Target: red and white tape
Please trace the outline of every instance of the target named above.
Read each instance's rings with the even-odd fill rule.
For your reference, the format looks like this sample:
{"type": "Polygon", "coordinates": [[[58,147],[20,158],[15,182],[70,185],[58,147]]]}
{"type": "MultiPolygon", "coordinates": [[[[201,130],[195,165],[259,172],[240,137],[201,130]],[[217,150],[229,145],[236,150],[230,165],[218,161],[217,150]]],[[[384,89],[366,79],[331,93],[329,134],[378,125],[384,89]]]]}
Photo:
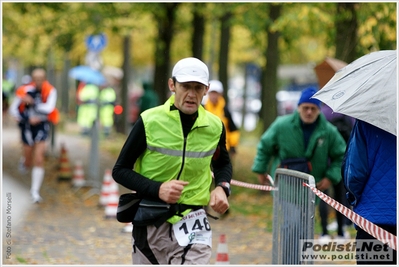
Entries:
{"type": "Polygon", "coordinates": [[[378,240],[388,245],[391,249],[397,250],[397,240],[396,236],[376,225],[344,206],[340,203],[325,194],[317,189],[305,183],[302,184],[308,187],[318,196],[325,202],[341,213],[365,231],[378,240]]]}
{"type": "Polygon", "coordinates": [[[242,187],[254,189],[266,191],[274,191],[278,190],[278,189],[272,186],[263,185],[251,184],[239,181],[232,179],[231,182],[232,185],[234,185],[242,187]]]}
{"type": "MultiPolygon", "coordinates": [[[[248,183],[239,181],[232,179],[230,182],[231,185],[234,185],[247,188],[260,190],[267,191],[277,191],[278,189],[272,186],[261,185],[253,184],[248,183]]],[[[269,175],[267,175],[267,179],[268,179],[271,185],[274,185],[274,182],[271,176],[269,175]]],[[[214,178],[214,173],[211,171],[212,178],[214,178]]]]}

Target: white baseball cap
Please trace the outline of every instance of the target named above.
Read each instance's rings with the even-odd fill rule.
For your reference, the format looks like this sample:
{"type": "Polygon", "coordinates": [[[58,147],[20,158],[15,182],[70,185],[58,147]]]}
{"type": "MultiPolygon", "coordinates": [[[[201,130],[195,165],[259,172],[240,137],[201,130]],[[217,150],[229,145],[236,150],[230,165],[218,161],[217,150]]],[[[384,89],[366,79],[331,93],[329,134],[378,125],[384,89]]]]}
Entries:
{"type": "Polygon", "coordinates": [[[190,82],[198,82],[207,86],[209,85],[209,73],[208,68],[205,63],[196,58],[190,57],[182,59],[176,63],[173,69],[172,73],[172,77],[175,77],[179,83],[190,82]]]}
{"type": "Polygon", "coordinates": [[[222,94],[223,94],[223,84],[218,80],[212,80],[208,82],[210,83],[208,93],[211,92],[216,92],[222,94]]]}

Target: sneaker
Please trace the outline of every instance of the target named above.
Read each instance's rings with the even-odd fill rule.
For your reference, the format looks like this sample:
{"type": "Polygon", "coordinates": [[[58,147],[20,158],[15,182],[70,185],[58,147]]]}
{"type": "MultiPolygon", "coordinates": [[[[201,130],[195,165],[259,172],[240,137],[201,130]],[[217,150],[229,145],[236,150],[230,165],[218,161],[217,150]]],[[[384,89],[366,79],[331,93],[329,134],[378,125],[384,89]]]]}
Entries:
{"type": "Polygon", "coordinates": [[[321,235],[318,240],[319,244],[321,245],[325,245],[332,241],[331,237],[330,236],[326,234],[327,235],[321,235]]]}
{"type": "Polygon", "coordinates": [[[21,157],[18,164],[18,171],[22,174],[27,174],[28,172],[28,171],[24,163],[25,163],[25,159],[22,157],[21,157]]]}
{"type": "Polygon", "coordinates": [[[350,238],[351,240],[351,236],[350,233],[346,230],[344,232],[344,237],[349,240],[350,238]]]}
{"type": "Polygon", "coordinates": [[[39,194],[37,193],[33,193],[31,194],[32,202],[35,203],[39,203],[43,201],[43,200],[39,194]]]}
{"type": "Polygon", "coordinates": [[[330,231],[336,231],[338,227],[338,225],[336,221],[333,221],[333,222],[327,225],[327,230],[330,231]]]}
{"type": "Polygon", "coordinates": [[[123,226],[122,232],[125,233],[132,233],[133,228],[133,224],[130,223],[128,224],[124,227],[123,226]]]}

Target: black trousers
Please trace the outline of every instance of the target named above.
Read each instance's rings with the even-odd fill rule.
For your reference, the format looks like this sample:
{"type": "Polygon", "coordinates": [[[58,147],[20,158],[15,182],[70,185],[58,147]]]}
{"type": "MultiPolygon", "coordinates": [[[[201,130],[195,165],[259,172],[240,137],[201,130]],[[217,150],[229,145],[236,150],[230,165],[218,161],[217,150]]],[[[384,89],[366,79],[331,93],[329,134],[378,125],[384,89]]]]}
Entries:
{"type": "MultiPolygon", "coordinates": [[[[351,208],[346,198],[346,190],[344,186],[343,179],[337,185],[333,185],[332,188],[334,191],[334,199],[346,207],[351,208]]],[[[324,235],[328,234],[327,226],[328,224],[328,214],[330,206],[323,201],[320,201],[319,206],[320,220],[321,218],[322,234],[324,235]]],[[[343,226],[353,223],[341,213],[335,210],[336,214],[336,218],[338,227],[337,230],[337,235],[344,236],[343,226]]],[[[331,193],[327,192],[332,189],[331,188],[323,192],[326,194],[331,196],[331,193]]]]}

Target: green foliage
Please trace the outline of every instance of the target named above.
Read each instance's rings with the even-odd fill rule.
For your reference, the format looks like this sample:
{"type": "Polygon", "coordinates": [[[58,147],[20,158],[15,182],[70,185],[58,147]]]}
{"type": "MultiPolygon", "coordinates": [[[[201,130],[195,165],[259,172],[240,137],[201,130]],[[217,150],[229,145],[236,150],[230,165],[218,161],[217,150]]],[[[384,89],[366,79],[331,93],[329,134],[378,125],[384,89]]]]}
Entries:
{"type": "MultiPolygon", "coordinates": [[[[30,3],[9,2],[2,3],[3,23],[3,57],[6,61],[11,58],[23,61],[25,65],[46,65],[50,49],[57,69],[61,69],[63,60],[67,51],[72,62],[82,62],[87,50],[84,43],[85,36],[102,32],[107,34],[109,43],[102,53],[105,63],[120,66],[122,62],[121,39],[127,35],[132,35],[132,59],[134,66],[147,66],[153,64],[157,32],[157,19],[165,15],[160,7],[175,3],[147,2],[134,3],[120,2],[109,3],[81,2],[56,2],[30,3]]],[[[192,29],[191,25],[193,9],[203,14],[206,20],[206,31],[204,41],[204,59],[210,61],[218,52],[218,47],[213,44],[219,35],[216,20],[228,12],[233,14],[231,21],[232,35],[230,46],[230,64],[235,67],[245,62],[256,62],[264,66],[265,60],[263,54],[266,43],[265,26],[271,23],[268,17],[269,5],[278,4],[283,6],[281,15],[270,28],[281,33],[279,48],[281,52],[280,64],[303,63],[322,60],[326,56],[334,56],[335,19],[342,14],[336,14],[336,3],[274,3],[262,2],[222,3],[209,2],[205,3],[187,3],[178,3],[176,7],[177,14],[176,29],[172,43],[172,60],[190,54],[191,37],[192,29]]],[[[358,32],[359,42],[356,53],[360,56],[374,50],[396,48],[397,3],[392,2],[356,3],[359,28],[358,32]]]]}
{"type": "Polygon", "coordinates": [[[397,3],[392,2],[390,3],[365,3],[357,6],[357,11],[358,20],[364,22],[359,25],[359,44],[357,48],[359,57],[366,54],[370,51],[374,51],[386,49],[391,50],[389,49],[395,50],[397,46],[397,3]]]}

